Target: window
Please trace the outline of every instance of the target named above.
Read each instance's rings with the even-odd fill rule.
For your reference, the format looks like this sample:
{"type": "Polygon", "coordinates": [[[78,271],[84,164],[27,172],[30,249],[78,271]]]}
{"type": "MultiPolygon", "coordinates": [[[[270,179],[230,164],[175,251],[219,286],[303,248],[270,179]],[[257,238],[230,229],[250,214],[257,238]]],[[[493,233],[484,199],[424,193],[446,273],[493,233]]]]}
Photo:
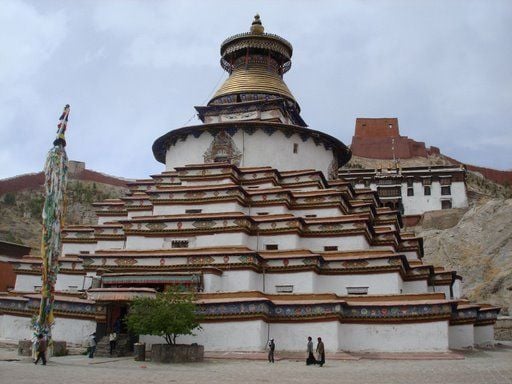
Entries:
{"type": "Polygon", "coordinates": [[[415,181],[411,178],[408,178],[407,181],[407,186],[409,187],[413,187],[413,181],[415,181]]]}
{"type": "Polygon", "coordinates": [[[257,215],[267,215],[270,213],[268,212],[257,212],[257,215]]]}
{"type": "Polygon", "coordinates": [[[318,216],[315,214],[306,214],[305,217],[308,218],[315,218],[318,216]]]}
{"type": "Polygon", "coordinates": [[[226,156],[218,156],[214,158],[214,162],[229,162],[229,158],[226,156]]]}
{"type": "Polygon", "coordinates": [[[90,251],[79,251],[79,254],[90,254],[90,251]]]}
{"type": "Polygon", "coordinates": [[[294,143],[293,146],[293,153],[296,154],[298,153],[298,143],[294,143]]]}
{"type": "Polygon", "coordinates": [[[266,250],[278,250],[278,245],[276,244],[266,244],[265,246],[266,250]]]}
{"type": "Polygon", "coordinates": [[[441,201],[442,209],[450,209],[452,208],[452,204],[451,200],[443,200],[441,201]]]}
{"type": "Polygon", "coordinates": [[[324,251],[336,251],[338,250],[338,246],[324,246],[324,251]]]}
{"type": "Polygon", "coordinates": [[[414,196],[414,189],[412,187],[408,187],[410,188],[407,188],[407,196],[414,196]]]}
{"type": "Polygon", "coordinates": [[[187,214],[198,214],[202,212],[202,209],[186,209],[185,212],[187,214]]]}
{"type": "Polygon", "coordinates": [[[422,181],[422,182],[424,186],[430,186],[431,184],[431,178],[429,177],[425,177],[427,178],[423,178],[422,181]]]}
{"type": "Polygon", "coordinates": [[[439,181],[442,186],[447,186],[451,185],[451,177],[440,177],[439,181]]]}
{"type": "Polygon", "coordinates": [[[189,241],[187,240],[172,240],[171,244],[172,248],[188,248],[189,246],[189,241]]]}
{"type": "Polygon", "coordinates": [[[441,189],[441,195],[451,195],[451,187],[449,186],[442,186],[441,189]]]}
{"type": "Polygon", "coordinates": [[[347,291],[347,294],[352,295],[367,295],[368,293],[368,288],[370,287],[346,287],[347,291]]]}
{"type": "Polygon", "coordinates": [[[393,128],[392,124],[388,124],[388,128],[391,129],[393,128]]]}
{"type": "Polygon", "coordinates": [[[292,285],[276,285],[275,288],[277,293],[292,293],[293,291],[294,286],[292,285]]]}
{"type": "Polygon", "coordinates": [[[431,195],[431,187],[429,186],[424,186],[424,195],[428,196],[431,195]]]}

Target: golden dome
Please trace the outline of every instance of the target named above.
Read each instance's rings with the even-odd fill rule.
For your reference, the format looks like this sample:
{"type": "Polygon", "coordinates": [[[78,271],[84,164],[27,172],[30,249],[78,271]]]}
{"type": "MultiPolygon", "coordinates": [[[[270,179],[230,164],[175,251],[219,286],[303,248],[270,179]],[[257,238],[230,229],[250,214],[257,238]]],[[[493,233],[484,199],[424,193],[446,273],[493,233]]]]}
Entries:
{"type": "Polygon", "coordinates": [[[265,65],[249,64],[246,69],[242,68],[235,69],[213,96],[212,101],[217,98],[227,95],[234,94],[255,93],[279,95],[295,101],[294,97],[281,77],[277,72],[269,71],[265,65]]]}
{"type": "Polygon", "coordinates": [[[289,42],[277,35],[265,33],[259,15],[256,15],[248,32],[235,35],[228,38],[221,44],[221,66],[231,74],[214,95],[209,104],[235,103],[249,99],[267,99],[276,96],[283,97],[297,104],[292,94],[283,80],[283,76],[290,68],[293,49],[289,42]]]}

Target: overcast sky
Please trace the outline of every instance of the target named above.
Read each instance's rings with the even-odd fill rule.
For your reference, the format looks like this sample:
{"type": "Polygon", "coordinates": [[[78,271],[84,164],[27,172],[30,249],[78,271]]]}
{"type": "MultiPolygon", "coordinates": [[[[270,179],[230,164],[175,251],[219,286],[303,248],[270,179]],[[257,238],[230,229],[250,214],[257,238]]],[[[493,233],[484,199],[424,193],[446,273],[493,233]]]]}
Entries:
{"type": "Polygon", "coordinates": [[[311,128],[323,131],[350,145],[356,117],[398,117],[401,134],[440,148],[442,152],[464,162],[502,169],[512,169],[512,1],[235,1],[46,1],[18,1],[0,0],[0,178],[41,170],[55,134],[58,118],[66,102],[71,105],[67,150],[70,159],[84,161],[88,168],[122,177],[143,178],[164,169],[153,157],[150,145],[162,134],[185,125],[198,124],[193,106],[205,104],[226,76],[219,64],[219,45],[226,37],[248,30],[255,13],[259,12],[267,32],[279,34],[294,45],[292,70],[284,76],[286,82],[302,108],[302,116],[311,128]]]}

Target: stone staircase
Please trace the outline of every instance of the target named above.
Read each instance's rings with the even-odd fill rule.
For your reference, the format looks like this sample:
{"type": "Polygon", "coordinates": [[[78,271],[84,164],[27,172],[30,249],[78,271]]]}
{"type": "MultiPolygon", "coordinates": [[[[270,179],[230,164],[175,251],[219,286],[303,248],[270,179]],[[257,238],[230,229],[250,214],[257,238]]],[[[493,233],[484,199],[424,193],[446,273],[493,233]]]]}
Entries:
{"type": "MultiPolygon", "coordinates": [[[[131,337],[127,334],[119,334],[117,338],[116,345],[112,355],[114,357],[130,356],[133,354],[132,349],[133,341],[131,337]]],[[[110,357],[110,349],[109,336],[107,335],[100,339],[97,344],[95,356],[102,357],[110,357]]]]}

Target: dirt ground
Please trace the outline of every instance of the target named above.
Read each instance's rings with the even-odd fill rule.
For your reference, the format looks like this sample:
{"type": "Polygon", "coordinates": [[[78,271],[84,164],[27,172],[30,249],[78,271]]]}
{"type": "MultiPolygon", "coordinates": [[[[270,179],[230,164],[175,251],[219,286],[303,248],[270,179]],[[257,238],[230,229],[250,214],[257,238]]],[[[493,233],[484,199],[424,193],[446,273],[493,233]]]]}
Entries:
{"type": "Polygon", "coordinates": [[[89,359],[85,356],[79,355],[52,358],[46,366],[35,366],[30,358],[18,356],[15,347],[0,347],[0,384],[14,383],[18,384],[47,383],[51,384],[68,383],[77,384],[106,383],[110,384],[193,383],[278,383],[282,384],[291,383],[386,383],[401,384],[441,383],[445,384],[458,383],[468,384],[475,383],[512,383],[512,344],[503,344],[491,349],[461,352],[465,359],[445,360],[387,360],[383,359],[335,360],[328,361],[324,367],[306,366],[301,359],[282,359],[272,364],[262,360],[220,359],[208,358],[202,363],[162,365],[149,362],[137,362],[130,358],[99,358],[89,359]]]}

